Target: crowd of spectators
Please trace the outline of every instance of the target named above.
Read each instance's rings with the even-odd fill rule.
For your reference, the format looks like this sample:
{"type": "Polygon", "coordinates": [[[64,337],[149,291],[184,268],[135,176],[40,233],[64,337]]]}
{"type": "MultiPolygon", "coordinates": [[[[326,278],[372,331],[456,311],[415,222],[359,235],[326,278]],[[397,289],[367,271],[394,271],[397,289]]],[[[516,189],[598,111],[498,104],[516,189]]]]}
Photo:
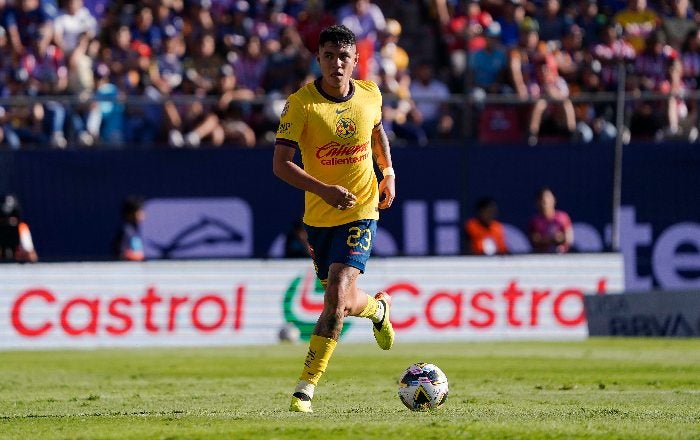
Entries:
{"type": "Polygon", "coordinates": [[[617,91],[621,72],[625,75],[624,87],[629,95],[655,98],[628,100],[623,130],[626,138],[697,139],[697,105],[687,94],[697,90],[700,73],[700,15],[687,0],[561,0],[335,0],[142,0],[0,0],[0,140],[3,148],[90,146],[132,148],[222,146],[249,147],[272,145],[276,126],[287,95],[320,74],[315,58],[319,30],[332,23],[343,23],[357,34],[360,59],[356,77],[375,80],[385,94],[384,123],[392,139],[426,146],[433,141],[481,136],[509,125],[523,128],[510,131],[533,145],[550,135],[576,142],[606,141],[618,136],[615,101],[575,98],[586,94],[617,91]],[[484,97],[509,94],[517,105],[494,104],[484,97]]]}

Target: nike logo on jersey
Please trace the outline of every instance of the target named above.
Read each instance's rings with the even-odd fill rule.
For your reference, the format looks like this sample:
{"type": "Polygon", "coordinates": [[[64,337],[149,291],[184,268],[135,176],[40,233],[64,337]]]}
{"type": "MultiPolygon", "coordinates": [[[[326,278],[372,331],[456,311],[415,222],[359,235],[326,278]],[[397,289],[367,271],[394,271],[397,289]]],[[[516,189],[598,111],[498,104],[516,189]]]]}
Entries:
{"type": "Polygon", "coordinates": [[[348,108],[344,108],[346,109],[336,109],[335,111],[337,115],[339,115],[343,113],[348,110],[350,109],[348,108]]]}

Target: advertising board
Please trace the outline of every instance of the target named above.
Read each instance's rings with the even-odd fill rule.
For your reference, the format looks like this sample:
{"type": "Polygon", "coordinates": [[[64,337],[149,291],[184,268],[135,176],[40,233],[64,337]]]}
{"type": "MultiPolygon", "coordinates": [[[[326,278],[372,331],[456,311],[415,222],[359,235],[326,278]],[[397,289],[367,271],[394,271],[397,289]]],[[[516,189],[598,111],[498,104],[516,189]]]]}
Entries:
{"type": "MultiPolygon", "coordinates": [[[[316,279],[310,261],[303,260],[211,260],[133,263],[66,263],[0,266],[0,349],[123,346],[241,345],[277,343],[279,330],[289,322],[299,328],[302,339],[307,339],[323,306],[323,291],[316,279]]],[[[399,342],[450,340],[515,339],[581,339],[587,336],[583,295],[617,293],[623,290],[623,262],[620,254],[573,254],[567,255],[514,256],[491,258],[467,257],[399,258],[376,258],[371,260],[366,274],[360,278],[361,287],[369,292],[388,291],[393,297],[392,318],[399,342]]],[[[346,320],[342,340],[358,342],[372,342],[372,334],[368,321],[358,318],[346,320]]]]}

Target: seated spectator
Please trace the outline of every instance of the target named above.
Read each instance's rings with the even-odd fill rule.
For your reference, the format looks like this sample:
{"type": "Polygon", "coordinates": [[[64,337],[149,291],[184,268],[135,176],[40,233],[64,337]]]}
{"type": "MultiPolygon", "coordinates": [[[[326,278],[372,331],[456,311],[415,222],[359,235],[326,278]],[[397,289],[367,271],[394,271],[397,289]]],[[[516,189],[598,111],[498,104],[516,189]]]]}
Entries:
{"type": "Polygon", "coordinates": [[[600,42],[600,38],[603,25],[608,21],[608,17],[603,14],[598,4],[597,0],[578,1],[578,6],[574,15],[574,22],[582,30],[583,38],[582,43],[583,47],[589,48],[600,42]]]}
{"type": "Polygon", "coordinates": [[[398,72],[395,65],[391,63],[384,63],[384,67],[380,71],[376,81],[381,92],[386,95],[395,98],[383,100],[382,113],[382,123],[387,134],[392,142],[401,145],[408,141],[421,146],[426,146],[429,142],[422,124],[423,120],[422,116],[410,94],[410,76],[405,72],[398,72]]]}
{"type": "Polygon", "coordinates": [[[574,239],[572,223],[568,214],[564,211],[556,209],[556,199],[551,189],[543,187],[536,194],[535,204],[537,212],[531,217],[528,227],[528,236],[534,252],[539,253],[565,253],[569,251],[574,239]]]}
{"type": "Polygon", "coordinates": [[[82,146],[92,146],[98,141],[100,136],[101,112],[97,102],[91,100],[96,90],[93,62],[99,51],[99,42],[91,38],[88,33],[82,33],[79,38],[68,59],[68,82],[67,91],[78,98],[78,102],[72,105],[69,111],[69,125],[72,137],[82,146]]]}
{"type": "Polygon", "coordinates": [[[482,9],[478,0],[456,1],[456,6],[452,8],[450,20],[445,33],[445,37],[450,57],[450,69],[453,77],[459,81],[467,70],[467,62],[471,54],[484,48],[486,44],[486,38],[482,32],[494,22],[491,14],[482,9]]]}
{"type": "Polygon", "coordinates": [[[141,42],[151,48],[155,53],[159,53],[161,49],[163,37],[162,30],[154,21],[153,10],[148,6],[144,5],[140,5],[136,12],[133,23],[131,25],[130,29],[133,40],[141,42]]]}
{"type": "Polygon", "coordinates": [[[469,64],[474,83],[474,88],[479,89],[486,93],[502,93],[507,87],[507,73],[508,61],[506,53],[500,43],[500,26],[497,22],[493,22],[485,31],[486,41],[484,48],[478,50],[472,54],[469,64]]]}
{"type": "Polygon", "coordinates": [[[266,92],[278,92],[288,90],[293,90],[295,85],[305,80],[309,73],[309,67],[312,56],[310,52],[305,47],[297,30],[292,25],[282,29],[279,50],[269,55],[264,75],[263,86],[266,92]]]}
{"type": "Polygon", "coordinates": [[[47,97],[43,104],[43,111],[42,122],[44,129],[44,135],[48,137],[50,146],[62,149],[66,148],[68,144],[65,134],[66,121],[68,114],[67,105],[58,100],[49,98],[52,96],[63,95],[67,93],[68,79],[68,72],[65,55],[61,49],[52,44],[43,49],[40,40],[36,40],[25,52],[20,59],[20,65],[27,73],[27,82],[25,86],[30,95],[47,97]]]}
{"type": "Polygon", "coordinates": [[[243,51],[233,62],[233,66],[238,84],[257,93],[264,93],[263,84],[264,75],[267,69],[268,59],[263,49],[261,39],[253,34],[245,43],[243,51]]]}
{"type": "Polygon", "coordinates": [[[681,96],[683,87],[680,76],[681,68],[678,52],[666,44],[666,40],[662,31],[656,31],[650,35],[645,44],[645,48],[636,58],[634,64],[634,71],[627,83],[633,93],[652,92],[662,93],[669,96],[664,100],[635,101],[631,116],[630,128],[633,137],[653,137],[658,141],[668,137],[676,137],[680,131],[680,120],[687,115],[687,108],[681,96]]]}
{"type": "MultiPolygon", "coordinates": [[[[580,136],[580,141],[586,143],[592,142],[603,143],[611,143],[615,141],[618,133],[616,126],[616,103],[611,101],[589,101],[581,100],[574,105],[577,119],[577,132],[580,136]]],[[[600,63],[596,61],[582,67],[580,82],[572,86],[572,96],[580,93],[593,94],[605,92],[600,76],[600,63]]],[[[629,142],[629,132],[626,128],[623,140],[625,143],[629,142]]]]}
{"type": "Polygon", "coordinates": [[[64,52],[70,55],[78,44],[81,36],[86,35],[89,40],[94,39],[97,35],[97,20],[84,5],[82,0],[65,0],[64,7],[61,8],[57,17],[54,21],[54,40],[57,46],[61,48],[64,52]]]}
{"type": "Polygon", "coordinates": [[[22,219],[20,206],[16,196],[11,194],[6,194],[0,201],[0,262],[35,262],[39,260],[32,239],[29,227],[22,219]]]}
{"type": "Polygon", "coordinates": [[[216,52],[216,42],[214,33],[206,33],[201,35],[198,40],[188,47],[188,52],[184,54],[183,67],[185,76],[207,95],[212,94],[215,90],[218,84],[218,79],[220,71],[225,62],[224,58],[216,52]]]}
{"type": "Polygon", "coordinates": [[[590,61],[589,57],[583,45],[583,33],[579,25],[573,24],[566,31],[560,42],[560,47],[553,51],[559,74],[566,80],[568,84],[575,84],[580,82],[580,74],[584,65],[590,61]]]}
{"type": "Polygon", "coordinates": [[[622,28],[618,25],[610,23],[602,28],[601,33],[600,42],[593,46],[592,51],[593,58],[599,62],[601,67],[600,74],[601,83],[604,90],[609,91],[616,91],[618,85],[619,63],[631,63],[637,54],[633,46],[621,38],[622,32],[622,28]]]}
{"type": "Polygon", "coordinates": [[[561,9],[561,5],[560,0],[545,0],[543,8],[535,17],[539,25],[540,40],[548,42],[558,42],[562,40],[571,26],[572,21],[561,9]]]}
{"type": "Polygon", "coordinates": [[[464,225],[468,247],[468,252],[473,255],[501,255],[509,253],[506,243],[503,225],[496,219],[498,214],[498,208],[494,199],[489,197],[484,197],[477,201],[475,207],[476,212],[474,217],[467,220],[464,225]]]}
{"type": "Polygon", "coordinates": [[[429,139],[445,138],[450,136],[454,128],[454,120],[451,114],[448,101],[450,97],[450,92],[446,84],[440,80],[434,77],[434,73],[432,65],[426,62],[423,62],[418,65],[413,73],[411,81],[410,90],[411,98],[415,101],[422,118],[422,127],[429,139]]]}
{"type": "MultiPolygon", "coordinates": [[[[382,31],[386,25],[385,17],[380,7],[369,0],[352,0],[346,5],[339,8],[336,14],[337,22],[346,26],[356,35],[357,41],[356,45],[359,58],[357,66],[355,70],[355,74],[358,79],[366,79],[373,69],[371,65],[373,61],[375,45],[378,38],[378,33],[382,31]]],[[[316,53],[315,49],[312,53],[316,53]]]]}
{"type": "Polygon", "coordinates": [[[538,27],[537,22],[531,19],[525,19],[522,24],[522,31],[520,44],[509,52],[509,69],[514,88],[521,100],[534,101],[530,114],[528,125],[528,144],[534,147],[539,141],[540,131],[544,122],[550,123],[554,132],[564,131],[566,137],[572,137],[576,129],[576,122],[574,108],[569,96],[569,89],[565,80],[559,75],[555,58],[547,46],[539,40],[538,27]]]}
{"type": "Polygon", "coordinates": [[[221,125],[224,132],[224,139],[225,143],[248,148],[256,147],[256,135],[254,131],[247,121],[251,116],[252,103],[256,96],[253,91],[244,87],[238,85],[236,75],[234,69],[229,65],[224,65],[221,69],[219,76],[217,92],[219,99],[217,103],[216,111],[219,116],[221,125]]]}
{"type": "Polygon", "coordinates": [[[322,2],[314,2],[306,1],[304,4],[304,9],[299,13],[297,27],[305,46],[310,53],[316,53],[318,50],[319,37],[320,31],[329,26],[335,24],[336,20],[332,12],[325,9],[322,2]]]}
{"type": "Polygon", "coordinates": [[[28,50],[35,50],[39,53],[45,53],[53,38],[53,22],[51,17],[42,6],[40,0],[19,0],[15,8],[7,8],[5,11],[5,25],[14,53],[15,57],[20,57],[28,50]]]}
{"type": "Polygon", "coordinates": [[[501,42],[507,49],[515,46],[519,43],[520,27],[526,15],[524,4],[524,0],[505,0],[503,3],[503,14],[495,18],[499,24],[501,29],[501,42]]]}
{"type": "Polygon", "coordinates": [[[667,37],[669,45],[676,49],[680,49],[688,34],[697,30],[697,25],[694,18],[695,12],[690,4],[689,0],[675,0],[670,2],[671,12],[662,16],[662,29],[667,37]]]}
{"type": "Polygon", "coordinates": [[[639,53],[644,50],[646,41],[651,34],[660,26],[661,22],[660,18],[653,10],[648,8],[647,0],[628,0],[626,8],[616,13],[613,18],[613,23],[621,25],[623,32],[623,38],[630,43],[637,53],[639,53]]]}

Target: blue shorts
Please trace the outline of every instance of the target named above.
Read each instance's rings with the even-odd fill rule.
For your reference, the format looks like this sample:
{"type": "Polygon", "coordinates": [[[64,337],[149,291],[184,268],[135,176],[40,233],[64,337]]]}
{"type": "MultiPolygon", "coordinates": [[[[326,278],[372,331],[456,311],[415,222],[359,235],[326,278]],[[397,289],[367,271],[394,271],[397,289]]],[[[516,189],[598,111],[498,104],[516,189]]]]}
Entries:
{"type": "Polygon", "coordinates": [[[333,263],[340,263],[357,268],[364,273],[366,263],[369,257],[376,232],[377,220],[360,220],[343,225],[331,227],[315,227],[304,224],[308,236],[308,240],[311,247],[311,253],[318,279],[325,281],[328,277],[329,266],[333,263]]]}

